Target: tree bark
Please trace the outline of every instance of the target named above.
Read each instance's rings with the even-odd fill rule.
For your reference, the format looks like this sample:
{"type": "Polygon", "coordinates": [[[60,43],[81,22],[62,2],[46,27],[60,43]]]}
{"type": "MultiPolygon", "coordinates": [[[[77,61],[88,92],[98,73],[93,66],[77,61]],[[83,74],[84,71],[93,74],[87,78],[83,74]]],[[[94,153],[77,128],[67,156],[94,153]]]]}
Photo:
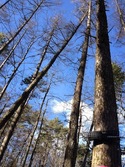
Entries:
{"type": "Polygon", "coordinates": [[[75,90],[74,94],[72,107],[69,126],[69,131],[67,139],[67,144],[65,154],[63,167],[75,167],[76,160],[77,154],[78,140],[77,142],[78,136],[78,125],[79,115],[80,105],[82,90],[83,81],[85,68],[87,55],[88,45],[89,41],[90,29],[90,24],[91,6],[91,2],[89,5],[88,19],[87,22],[87,28],[85,34],[85,40],[83,46],[83,50],[81,58],[80,65],[78,70],[78,74],[77,77],[75,90]]]}
{"type": "MultiPolygon", "coordinates": [[[[117,115],[117,110],[115,94],[113,76],[112,68],[111,63],[110,48],[109,43],[107,20],[105,9],[105,5],[104,0],[97,0],[97,22],[96,49],[96,68],[95,89],[95,97],[94,118],[94,130],[97,131],[114,131],[116,134],[116,136],[119,136],[118,122],[117,115]]],[[[119,167],[121,166],[120,155],[120,147],[119,140],[118,138],[116,139],[108,140],[94,141],[93,153],[92,162],[92,167],[102,166],[113,167],[119,167]]]]}

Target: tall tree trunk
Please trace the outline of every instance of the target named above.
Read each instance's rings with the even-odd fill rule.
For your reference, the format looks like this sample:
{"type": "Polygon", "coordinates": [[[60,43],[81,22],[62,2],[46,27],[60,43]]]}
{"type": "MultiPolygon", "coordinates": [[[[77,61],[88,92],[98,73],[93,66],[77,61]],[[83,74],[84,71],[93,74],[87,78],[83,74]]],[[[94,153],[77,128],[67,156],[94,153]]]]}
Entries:
{"type": "Polygon", "coordinates": [[[81,19],[79,23],[74,29],[67,39],[65,39],[64,43],[63,43],[61,48],[57,51],[53,57],[47,65],[48,66],[45,66],[41,72],[39,72],[37,76],[26,89],[19,98],[12,106],[8,111],[7,114],[5,114],[0,122],[0,130],[12,116],[17,109],[23,102],[24,101],[28,98],[29,95],[39,82],[45,75],[54,63],[59,56],[60,54],[65,48],[76,32],[81,25],[86,15],[86,13],[81,19]]]}
{"type": "Polygon", "coordinates": [[[88,45],[89,41],[90,29],[90,24],[91,6],[91,2],[89,5],[88,19],[87,22],[87,28],[85,34],[85,40],[83,46],[83,50],[82,55],[78,72],[76,84],[73,100],[72,109],[70,119],[69,127],[69,131],[67,139],[67,144],[65,154],[63,167],[74,167],[76,162],[77,153],[78,141],[77,142],[78,136],[78,125],[79,115],[80,105],[82,90],[83,80],[85,68],[87,55],[88,45]]]}
{"type": "MultiPolygon", "coordinates": [[[[97,131],[114,132],[116,136],[119,136],[118,123],[117,114],[117,110],[115,94],[113,79],[113,75],[111,63],[110,49],[109,42],[106,13],[105,10],[105,5],[104,0],[97,0],[97,25],[96,52],[96,69],[95,90],[95,98],[94,119],[94,130],[97,131]]],[[[95,140],[94,139],[94,144],[92,162],[92,167],[102,166],[113,167],[119,167],[121,166],[120,155],[120,147],[119,140],[120,139],[116,138],[115,139],[105,140],[107,139],[95,140]]]]}

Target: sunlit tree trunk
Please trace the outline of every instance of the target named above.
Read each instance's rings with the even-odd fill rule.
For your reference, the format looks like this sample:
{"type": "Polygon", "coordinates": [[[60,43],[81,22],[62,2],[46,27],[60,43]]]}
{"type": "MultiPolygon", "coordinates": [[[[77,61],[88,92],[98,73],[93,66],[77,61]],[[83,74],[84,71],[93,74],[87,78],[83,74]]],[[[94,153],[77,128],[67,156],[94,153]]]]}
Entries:
{"type": "MultiPolygon", "coordinates": [[[[106,13],[105,10],[105,4],[104,0],[97,0],[97,24],[96,29],[97,27],[96,44],[96,69],[95,90],[95,98],[94,119],[94,130],[104,132],[102,131],[109,132],[113,132],[116,134],[113,136],[119,136],[118,122],[117,115],[117,110],[115,94],[113,79],[113,75],[111,63],[110,49],[109,42],[106,13]]],[[[111,139],[102,139],[94,140],[93,154],[92,161],[92,167],[99,167],[103,166],[110,167],[121,167],[120,154],[120,149],[119,138],[115,137],[111,139]]]]}
{"type": "Polygon", "coordinates": [[[69,127],[69,131],[67,140],[67,144],[65,154],[63,167],[75,167],[76,159],[77,155],[78,139],[78,125],[79,115],[80,105],[82,90],[83,81],[85,68],[87,55],[88,45],[89,43],[90,27],[91,6],[91,2],[89,5],[88,19],[87,22],[87,28],[85,34],[85,41],[84,41],[82,54],[80,64],[78,71],[77,79],[76,84],[73,100],[72,108],[71,113],[69,127]]]}

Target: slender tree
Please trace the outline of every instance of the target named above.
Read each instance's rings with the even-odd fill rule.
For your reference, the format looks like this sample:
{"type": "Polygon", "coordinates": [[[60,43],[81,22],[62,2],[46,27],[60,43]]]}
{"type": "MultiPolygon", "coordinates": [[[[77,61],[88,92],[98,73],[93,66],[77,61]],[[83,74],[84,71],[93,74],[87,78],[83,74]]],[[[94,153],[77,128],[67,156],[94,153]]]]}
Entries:
{"type": "Polygon", "coordinates": [[[66,167],[74,167],[76,162],[77,153],[78,141],[77,142],[78,136],[78,123],[79,117],[80,105],[82,90],[83,81],[85,68],[87,56],[87,52],[88,48],[89,40],[91,21],[90,19],[91,15],[91,1],[89,4],[89,9],[87,23],[87,28],[85,34],[85,41],[84,41],[82,54],[80,64],[78,71],[77,79],[76,84],[73,100],[72,109],[70,119],[69,127],[69,131],[67,139],[67,144],[65,154],[64,162],[63,166],[66,167]]]}
{"type": "Polygon", "coordinates": [[[105,132],[106,136],[110,135],[111,137],[113,134],[113,137],[109,139],[101,137],[101,139],[94,140],[93,154],[92,161],[92,167],[102,166],[115,167],[121,167],[120,150],[119,137],[118,139],[119,134],[118,123],[117,114],[117,110],[115,94],[113,79],[113,75],[111,62],[110,49],[109,42],[107,21],[105,5],[105,1],[103,0],[97,0],[97,23],[96,30],[97,28],[96,43],[96,69],[95,90],[95,97],[94,118],[94,130],[98,132],[105,132]]]}

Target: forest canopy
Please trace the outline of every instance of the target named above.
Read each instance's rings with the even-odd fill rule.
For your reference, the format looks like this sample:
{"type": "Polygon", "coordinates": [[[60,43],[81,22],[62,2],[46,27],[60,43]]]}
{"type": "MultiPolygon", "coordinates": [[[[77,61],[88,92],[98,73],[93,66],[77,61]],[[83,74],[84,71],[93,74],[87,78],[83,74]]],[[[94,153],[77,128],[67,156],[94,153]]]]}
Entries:
{"type": "Polygon", "coordinates": [[[26,1],[22,0],[1,0],[0,5],[0,131],[1,135],[0,140],[0,166],[7,167],[30,167],[34,166],[39,167],[96,167],[100,165],[111,167],[121,166],[125,165],[124,149],[125,145],[124,141],[125,130],[124,126],[125,122],[125,69],[124,65],[125,43],[125,2],[121,0],[103,1],[105,0],[66,0],[30,0],[26,1]],[[93,138],[92,142],[87,134],[93,138]]]}

